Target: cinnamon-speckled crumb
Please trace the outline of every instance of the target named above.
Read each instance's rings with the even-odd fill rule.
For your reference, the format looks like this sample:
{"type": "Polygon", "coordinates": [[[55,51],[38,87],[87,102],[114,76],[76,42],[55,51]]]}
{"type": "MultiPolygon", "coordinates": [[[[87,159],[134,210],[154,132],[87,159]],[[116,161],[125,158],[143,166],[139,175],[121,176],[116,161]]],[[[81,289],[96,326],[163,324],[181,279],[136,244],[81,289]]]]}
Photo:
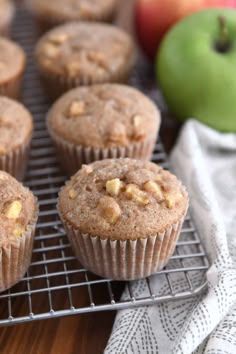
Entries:
{"type": "Polygon", "coordinates": [[[88,166],[91,168],[89,174],[85,173],[85,168],[77,172],[60,192],[58,206],[61,217],[66,219],[74,227],[79,229],[83,233],[87,233],[91,235],[118,240],[144,238],[155,235],[165,230],[175,223],[179,222],[185,213],[188,203],[187,193],[184,188],[175,176],[157,165],[153,163],[140,161],[127,158],[98,161],[88,166]],[[77,194],[72,200],[69,195],[72,188],[77,194]]]}
{"type": "Polygon", "coordinates": [[[132,67],[134,62],[134,46],[132,40],[128,34],[116,27],[109,25],[98,23],[82,23],[74,22],[61,25],[45,34],[39,41],[36,48],[36,59],[40,69],[55,75],[59,75],[63,77],[76,78],[80,79],[85,78],[89,82],[105,82],[114,81],[118,74],[122,71],[124,67],[132,67]],[[64,35],[64,41],[55,41],[55,37],[64,35]]]}
{"type": "Polygon", "coordinates": [[[12,150],[20,146],[31,136],[33,128],[33,122],[32,117],[28,110],[20,103],[6,97],[2,96],[0,98],[0,155],[3,155],[12,150]]]}
{"type": "Polygon", "coordinates": [[[2,247],[15,242],[16,238],[20,237],[34,217],[36,212],[35,199],[32,193],[20,183],[15,179],[5,172],[0,171],[0,247],[2,247]]]}
{"type": "Polygon", "coordinates": [[[7,82],[13,78],[18,76],[24,69],[26,61],[26,57],[25,54],[23,50],[19,45],[8,39],[1,37],[0,40],[0,54],[1,52],[0,61],[0,83],[2,83],[7,82]]]}
{"type": "Polygon", "coordinates": [[[103,84],[89,87],[83,87],[74,89],[61,97],[52,107],[48,115],[48,124],[49,130],[64,140],[71,143],[85,147],[89,146],[101,148],[106,147],[127,146],[131,143],[139,142],[151,137],[156,138],[160,124],[160,114],[158,109],[150,99],[137,90],[128,86],[117,84],[103,84]]]}

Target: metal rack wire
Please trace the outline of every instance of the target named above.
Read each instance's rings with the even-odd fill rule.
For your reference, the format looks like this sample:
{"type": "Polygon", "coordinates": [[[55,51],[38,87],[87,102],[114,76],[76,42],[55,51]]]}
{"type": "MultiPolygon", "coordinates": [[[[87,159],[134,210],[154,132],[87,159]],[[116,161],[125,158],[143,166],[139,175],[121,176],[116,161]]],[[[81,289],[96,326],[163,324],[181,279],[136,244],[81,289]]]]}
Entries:
{"type": "MultiPolygon", "coordinates": [[[[8,291],[0,294],[0,325],[6,325],[28,321],[95,311],[120,309],[127,307],[152,304],[163,301],[186,298],[196,295],[206,287],[205,273],[209,265],[206,255],[190,218],[187,216],[174,254],[166,268],[153,276],[162,279],[163,285],[162,290],[158,292],[152,287],[151,279],[142,280],[146,289],[145,296],[140,297],[135,293],[132,282],[127,283],[126,297],[120,298],[121,288],[120,283],[97,277],[82,268],[74,257],[64,231],[57,214],[56,205],[57,193],[67,178],[63,176],[48,135],[45,124],[45,114],[48,110],[49,104],[41,89],[40,83],[34,66],[33,51],[36,36],[33,21],[28,13],[23,9],[19,9],[14,27],[13,38],[23,46],[28,56],[28,65],[25,80],[23,103],[31,110],[35,120],[35,129],[28,171],[25,184],[32,189],[39,200],[40,212],[31,265],[25,277],[16,285],[8,291]]],[[[153,156],[153,161],[157,162],[167,169],[168,164],[162,144],[158,141],[153,156]]],[[[145,89],[142,79],[136,74],[132,79],[132,83],[141,88],[145,89]]]]}

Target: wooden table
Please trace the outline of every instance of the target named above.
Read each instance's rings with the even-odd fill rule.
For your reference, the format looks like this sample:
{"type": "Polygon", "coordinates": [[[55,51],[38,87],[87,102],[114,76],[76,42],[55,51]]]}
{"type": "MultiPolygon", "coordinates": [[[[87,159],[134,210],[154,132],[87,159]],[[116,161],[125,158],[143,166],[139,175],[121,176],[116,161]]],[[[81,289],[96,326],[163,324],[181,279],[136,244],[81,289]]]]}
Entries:
{"type": "MultiPolygon", "coordinates": [[[[0,333],[0,353],[6,354],[81,354],[99,354],[103,352],[110,334],[116,313],[114,312],[101,312],[65,317],[55,319],[45,320],[22,324],[15,326],[1,328],[0,333]]],[[[165,114],[163,117],[161,136],[168,151],[172,146],[178,130],[178,124],[165,114]]],[[[120,9],[118,19],[119,24],[127,30],[132,32],[132,20],[131,16],[132,12],[133,0],[123,0],[120,9]]],[[[104,294],[97,294],[101,296],[104,294]]]]}

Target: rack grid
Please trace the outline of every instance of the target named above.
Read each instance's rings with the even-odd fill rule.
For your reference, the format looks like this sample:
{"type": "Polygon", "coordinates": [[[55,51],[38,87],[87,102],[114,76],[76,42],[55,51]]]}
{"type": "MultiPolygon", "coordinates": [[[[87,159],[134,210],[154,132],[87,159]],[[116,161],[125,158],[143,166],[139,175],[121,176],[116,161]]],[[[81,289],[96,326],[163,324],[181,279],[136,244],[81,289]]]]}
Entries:
{"type": "MultiPolygon", "coordinates": [[[[103,310],[115,310],[128,307],[153,304],[159,302],[187,298],[198,294],[206,288],[206,279],[205,274],[209,266],[207,256],[189,215],[186,217],[181,234],[175,252],[167,266],[161,271],[149,278],[142,280],[145,288],[145,296],[139,296],[134,290],[135,282],[123,283],[97,277],[81,267],[73,254],[58,216],[56,208],[57,193],[66,180],[61,170],[45,126],[45,115],[49,107],[49,103],[42,90],[34,63],[33,50],[37,36],[33,20],[30,15],[23,7],[19,7],[13,29],[13,38],[24,47],[28,57],[28,64],[25,78],[23,100],[34,116],[35,126],[30,159],[25,184],[32,190],[39,200],[40,211],[31,265],[24,278],[16,285],[9,290],[0,294],[0,325],[6,325],[35,320],[103,310]],[[162,290],[158,292],[153,287],[153,278],[160,278],[163,284],[162,290]],[[126,297],[120,297],[122,290],[126,284],[126,297]]],[[[166,154],[161,143],[157,142],[153,156],[153,160],[166,168],[169,168],[166,154]]],[[[130,82],[144,91],[148,90],[145,84],[146,74],[142,77],[138,75],[145,70],[138,66],[130,82]]]]}

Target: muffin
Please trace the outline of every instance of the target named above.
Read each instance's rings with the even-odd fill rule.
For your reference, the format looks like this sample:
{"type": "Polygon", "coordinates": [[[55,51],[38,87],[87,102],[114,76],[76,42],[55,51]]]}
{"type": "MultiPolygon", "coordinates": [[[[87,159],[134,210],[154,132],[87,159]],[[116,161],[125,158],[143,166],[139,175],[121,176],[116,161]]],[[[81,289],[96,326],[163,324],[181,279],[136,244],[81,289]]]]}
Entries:
{"type": "Polygon", "coordinates": [[[6,171],[19,180],[23,178],[27,164],[33,128],[33,122],[32,117],[28,110],[21,104],[13,100],[3,96],[0,96],[0,170],[6,171]]]}
{"type": "Polygon", "coordinates": [[[23,50],[20,46],[13,42],[9,40],[4,38],[0,38],[0,95],[3,95],[18,99],[21,93],[21,87],[22,79],[26,64],[26,58],[25,54],[23,50]]]}
{"type": "Polygon", "coordinates": [[[110,21],[113,19],[118,1],[119,0],[49,0],[31,0],[29,4],[32,11],[38,23],[41,30],[44,31],[61,24],[66,22],[77,21],[110,21]]]}
{"type": "Polygon", "coordinates": [[[3,291],[9,288],[19,281],[24,275],[29,266],[31,258],[35,230],[38,214],[38,208],[36,199],[30,191],[8,174],[2,171],[0,171],[0,245],[0,291],[3,291]]]}
{"type": "Polygon", "coordinates": [[[10,27],[15,13],[15,9],[12,1],[8,0],[1,0],[0,5],[0,35],[4,36],[8,36],[10,32],[10,27]]]}
{"type": "Polygon", "coordinates": [[[70,23],[58,27],[52,30],[42,37],[36,47],[36,61],[47,93],[53,100],[65,92],[77,86],[109,82],[126,82],[134,63],[134,45],[130,36],[120,29],[110,25],[94,23],[70,23]]]}
{"type": "Polygon", "coordinates": [[[128,86],[117,84],[101,84],[88,87],[82,87],[74,89],[62,96],[52,107],[47,117],[47,123],[49,132],[56,147],[61,164],[68,175],[74,174],[84,164],[107,158],[130,157],[146,160],[150,159],[156,140],[160,124],[160,113],[152,101],[143,94],[135,89],[128,86]]]}
{"type": "Polygon", "coordinates": [[[84,165],[81,170],[77,172],[60,192],[58,202],[58,211],[75,254],[84,267],[100,276],[118,280],[130,280],[142,278],[151,275],[164,267],[173,253],[188,206],[188,198],[185,189],[175,176],[153,163],[126,158],[110,159],[95,162],[89,165],[84,165]]]}

